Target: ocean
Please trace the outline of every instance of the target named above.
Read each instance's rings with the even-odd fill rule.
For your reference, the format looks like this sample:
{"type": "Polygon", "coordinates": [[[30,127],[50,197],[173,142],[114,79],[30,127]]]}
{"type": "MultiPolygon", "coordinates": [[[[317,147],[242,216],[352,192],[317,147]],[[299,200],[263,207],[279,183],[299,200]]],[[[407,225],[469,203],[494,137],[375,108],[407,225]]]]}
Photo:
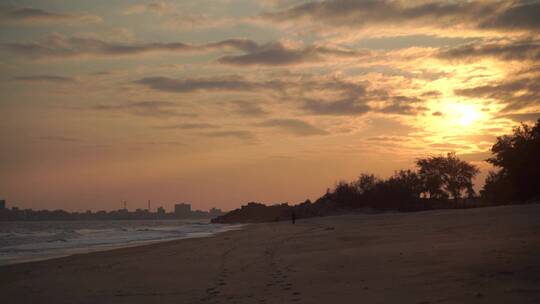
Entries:
{"type": "Polygon", "coordinates": [[[134,246],[156,242],[180,239],[212,236],[222,232],[239,229],[241,225],[212,224],[207,220],[111,220],[107,221],[57,221],[15,222],[0,222],[0,265],[12,264],[30,261],[42,260],[82,253],[107,250],[117,248],[134,246]]]}

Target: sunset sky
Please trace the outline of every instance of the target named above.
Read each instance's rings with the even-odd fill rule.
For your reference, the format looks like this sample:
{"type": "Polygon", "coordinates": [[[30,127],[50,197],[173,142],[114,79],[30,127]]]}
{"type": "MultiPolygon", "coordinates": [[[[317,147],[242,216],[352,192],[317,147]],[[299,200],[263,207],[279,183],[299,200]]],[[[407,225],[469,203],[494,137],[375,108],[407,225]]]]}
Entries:
{"type": "Polygon", "coordinates": [[[0,197],[21,208],[82,210],[119,209],[125,199],[130,209],[145,208],[147,199],[170,210],[174,202],[191,202],[195,209],[221,208],[229,210],[249,201],[296,203],[319,197],[339,179],[352,180],[361,172],[372,172],[384,178],[401,168],[413,168],[415,158],[453,151],[484,170],[476,182],[481,185],[489,166],[484,162],[497,136],[509,132],[514,125],[540,118],[540,1],[363,1],[199,0],[193,1],[57,0],[53,1],[5,0],[0,5],[0,197]]]}

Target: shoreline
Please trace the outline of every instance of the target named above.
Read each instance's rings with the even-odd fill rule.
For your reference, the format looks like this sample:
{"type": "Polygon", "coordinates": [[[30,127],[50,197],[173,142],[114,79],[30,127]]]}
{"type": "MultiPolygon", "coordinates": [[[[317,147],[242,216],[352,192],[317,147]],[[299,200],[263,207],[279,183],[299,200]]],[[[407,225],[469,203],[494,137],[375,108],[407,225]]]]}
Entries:
{"type": "MultiPolygon", "coordinates": [[[[41,259],[40,258],[13,263],[4,264],[0,264],[0,273],[3,267],[6,267],[24,265],[36,263],[45,263],[56,260],[79,256],[118,251],[123,250],[129,250],[133,248],[146,247],[150,250],[152,249],[151,247],[184,241],[194,239],[203,239],[210,238],[219,237],[228,233],[240,231],[243,229],[239,228],[237,229],[233,229],[204,236],[188,237],[182,237],[171,239],[160,240],[146,241],[136,241],[137,244],[112,246],[104,245],[106,248],[88,251],[89,252],[80,252],[72,253],[64,255],[45,258],[41,259]]],[[[248,226],[248,224],[242,224],[242,226],[248,226]]]]}
{"type": "Polygon", "coordinates": [[[241,230],[246,224],[221,224],[223,227],[216,231],[212,232],[194,232],[184,236],[160,238],[156,239],[152,239],[134,240],[121,243],[107,243],[90,245],[79,247],[68,247],[61,249],[56,249],[57,253],[51,252],[47,254],[45,251],[40,253],[33,257],[26,257],[5,259],[6,262],[0,260],[0,267],[9,265],[13,265],[25,263],[46,261],[54,259],[69,257],[76,255],[115,250],[120,249],[151,245],[166,242],[178,241],[188,239],[192,239],[213,237],[231,231],[241,230]]]}
{"type": "Polygon", "coordinates": [[[0,291],[5,303],[297,303],[355,303],[361,300],[366,303],[477,303],[483,301],[494,303],[537,303],[540,299],[540,204],[456,210],[440,210],[423,212],[371,215],[349,215],[303,219],[293,225],[289,222],[253,224],[241,230],[224,232],[215,237],[184,239],[77,255],[49,260],[0,266],[0,291]]]}

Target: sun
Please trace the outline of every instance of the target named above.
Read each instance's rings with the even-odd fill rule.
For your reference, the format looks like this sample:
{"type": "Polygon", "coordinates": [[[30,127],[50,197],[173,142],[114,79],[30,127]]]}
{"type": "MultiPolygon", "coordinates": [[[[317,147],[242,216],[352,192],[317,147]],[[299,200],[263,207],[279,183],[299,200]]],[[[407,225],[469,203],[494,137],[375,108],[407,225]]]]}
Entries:
{"type": "Polygon", "coordinates": [[[468,126],[479,120],[481,115],[479,111],[474,107],[470,105],[460,104],[455,109],[456,113],[455,114],[457,117],[459,125],[464,126],[468,126]]]}
{"type": "Polygon", "coordinates": [[[479,105],[475,104],[461,103],[449,103],[444,106],[443,113],[445,113],[445,123],[451,125],[457,126],[468,127],[478,122],[483,119],[483,114],[481,110],[479,105]]]}
{"type": "Polygon", "coordinates": [[[457,136],[476,133],[480,132],[488,119],[488,113],[482,110],[482,104],[473,103],[450,101],[444,101],[446,102],[441,102],[431,107],[433,115],[426,116],[423,120],[423,123],[426,129],[437,134],[437,137],[453,136],[457,136]]]}

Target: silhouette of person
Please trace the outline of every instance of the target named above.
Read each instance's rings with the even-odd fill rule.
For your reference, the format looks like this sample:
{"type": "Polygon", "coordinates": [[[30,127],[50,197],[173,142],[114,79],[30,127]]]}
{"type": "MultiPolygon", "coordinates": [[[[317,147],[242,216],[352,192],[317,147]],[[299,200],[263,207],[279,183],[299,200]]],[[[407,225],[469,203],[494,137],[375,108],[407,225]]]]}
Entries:
{"type": "Polygon", "coordinates": [[[291,216],[292,220],[292,224],[295,224],[296,218],[295,212],[293,211],[291,216]]]}

